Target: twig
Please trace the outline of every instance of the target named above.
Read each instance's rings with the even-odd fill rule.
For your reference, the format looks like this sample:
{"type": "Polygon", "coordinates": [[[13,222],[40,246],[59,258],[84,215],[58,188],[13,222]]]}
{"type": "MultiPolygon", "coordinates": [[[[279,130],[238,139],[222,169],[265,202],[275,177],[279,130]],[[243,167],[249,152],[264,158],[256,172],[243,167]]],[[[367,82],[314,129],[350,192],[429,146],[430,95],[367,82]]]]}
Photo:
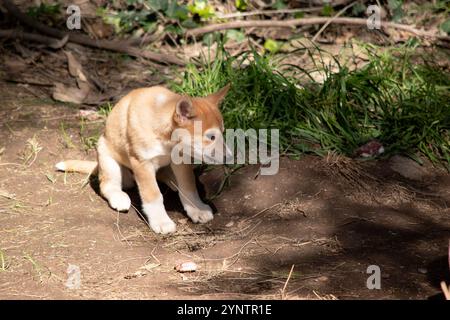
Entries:
{"type": "MultiPolygon", "coordinates": [[[[207,33],[229,29],[242,28],[251,28],[255,27],[266,28],[294,28],[298,26],[303,26],[320,24],[324,24],[332,20],[332,24],[349,25],[360,26],[367,25],[367,19],[361,18],[340,17],[335,19],[327,17],[312,17],[310,18],[294,19],[282,21],[272,20],[242,21],[236,21],[220,24],[215,24],[189,30],[185,33],[189,37],[197,37],[207,33]]],[[[418,36],[435,38],[441,40],[450,41],[450,36],[445,36],[437,35],[433,33],[417,29],[407,25],[384,21],[380,23],[382,28],[390,28],[402,30],[418,36]]]]}
{"type": "Polygon", "coordinates": [[[293,264],[290,271],[287,279],[282,290],[281,291],[281,299],[284,300],[286,296],[285,295],[285,291],[287,287],[287,285],[290,279],[293,272],[293,270],[295,266],[295,264],[293,264]]]}
{"type": "MultiPolygon", "coordinates": [[[[25,85],[29,85],[41,87],[52,87],[55,85],[52,83],[45,83],[31,80],[23,79],[3,79],[7,82],[15,83],[25,85]]],[[[30,121],[28,120],[20,120],[23,121],[30,121]]],[[[1,36],[1,32],[3,31],[0,31],[0,38],[1,36]]]]}
{"type": "MultiPolygon", "coordinates": [[[[154,255],[154,253],[156,250],[159,244],[159,241],[152,250],[150,254],[153,259],[160,265],[161,265],[161,261],[154,255]]],[[[150,258],[148,258],[145,262],[146,265],[150,260],[150,258]]]]}
{"type": "Polygon", "coordinates": [[[240,254],[241,254],[245,247],[252,243],[253,243],[254,239],[252,238],[245,243],[244,243],[237,252],[231,255],[226,257],[216,258],[203,258],[196,255],[195,256],[204,261],[225,261],[236,257],[236,258],[230,265],[226,266],[229,267],[235,263],[239,258],[240,254]]]}
{"type": "Polygon", "coordinates": [[[247,221],[255,218],[261,214],[269,210],[274,208],[275,207],[280,205],[284,203],[282,202],[278,202],[280,203],[275,203],[275,204],[269,207],[267,207],[261,210],[255,214],[250,217],[247,218],[242,221],[247,221]]]}
{"type": "Polygon", "coordinates": [[[137,214],[141,217],[144,222],[149,228],[151,231],[151,227],[150,224],[141,212],[132,204],[130,206],[135,210],[137,214]]]}
{"type": "MultiPolygon", "coordinates": [[[[64,41],[66,36],[68,36],[67,42],[76,43],[82,45],[124,53],[137,57],[142,57],[161,63],[169,64],[184,65],[185,63],[177,57],[167,54],[160,54],[137,48],[129,45],[129,42],[123,41],[97,40],[91,38],[85,35],[76,33],[67,33],[47,26],[35,20],[31,17],[22,13],[16,5],[11,0],[1,0],[1,5],[2,3],[5,9],[19,21],[25,25],[30,27],[48,36],[64,41]]],[[[33,41],[44,40],[47,44],[49,39],[44,39],[33,35],[32,37],[33,41]]]]}
{"type": "Polygon", "coordinates": [[[69,39],[66,37],[61,40],[56,39],[51,37],[43,36],[43,35],[24,32],[17,29],[9,29],[5,30],[0,30],[0,38],[13,39],[18,39],[37,42],[42,43],[51,47],[55,49],[58,49],[64,46],[65,42],[69,39]]]}
{"type": "MultiPolygon", "coordinates": [[[[350,8],[356,4],[356,2],[352,2],[346,6],[341,10],[333,17],[325,23],[313,37],[311,41],[313,42],[317,41],[316,40],[323,31],[335,20],[344,13],[350,8]]],[[[305,53],[306,55],[306,52],[305,53]]]]}
{"type": "Polygon", "coordinates": [[[122,237],[121,241],[125,241],[127,244],[127,245],[131,246],[129,242],[126,237],[125,238],[120,229],[119,222],[119,217],[120,213],[117,209],[117,216],[115,225],[116,225],[119,235],[122,237]]]}
{"type": "MultiPolygon", "coordinates": [[[[267,207],[261,210],[255,214],[250,217],[244,219],[243,221],[247,221],[251,219],[253,219],[263,213],[269,210],[274,208],[275,207],[286,203],[286,201],[290,200],[297,196],[297,195],[303,191],[299,190],[292,196],[287,200],[285,200],[281,202],[276,203],[269,207],[267,207]]],[[[317,194],[321,192],[319,190],[319,192],[317,194]]]]}
{"type": "MultiPolygon", "coordinates": [[[[285,14],[307,12],[317,12],[323,10],[324,6],[318,6],[316,7],[298,8],[290,9],[268,10],[255,10],[248,12],[238,12],[226,14],[219,14],[217,17],[220,19],[228,19],[244,17],[250,16],[261,15],[285,14]]],[[[350,1],[347,0],[336,0],[329,4],[333,7],[344,5],[350,1]]]]}
{"type": "Polygon", "coordinates": [[[294,13],[309,12],[315,12],[320,11],[324,8],[322,7],[312,7],[308,8],[301,8],[291,9],[269,10],[256,10],[248,12],[237,12],[226,14],[221,14],[217,15],[217,18],[222,19],[229,19],[245,17],[259,15],[265,15],[288,14],[294,13]]]}

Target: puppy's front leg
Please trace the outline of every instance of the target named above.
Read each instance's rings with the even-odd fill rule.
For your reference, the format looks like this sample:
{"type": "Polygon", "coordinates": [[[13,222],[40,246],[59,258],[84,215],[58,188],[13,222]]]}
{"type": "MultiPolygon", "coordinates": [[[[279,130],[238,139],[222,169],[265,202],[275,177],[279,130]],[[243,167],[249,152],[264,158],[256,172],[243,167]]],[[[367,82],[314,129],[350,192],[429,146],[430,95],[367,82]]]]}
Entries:
{"type": "Polygon", "coordinates": [[[131,163],[142,201],[143,210],[148,219],[149,224],[154,232],[164,234],[171,233],[176,231],[176,225],[168,216],[163,203],[163,198],[156,181],[156,174],[155,169],[151,162],[146,161],[141,163],[137,160],[132,160],[131,163]]]}
{"type": "Polygon", "coordinates": [[[205,223],[213,219],[212,210],[209,205],[203,203],[198,194],[195,182],[195,178],[192,165],[188,164],[177,164],[171,163],[171,167],[175,176],[178,188],[180,199],[188,215],[194,223],[205,223]]]}

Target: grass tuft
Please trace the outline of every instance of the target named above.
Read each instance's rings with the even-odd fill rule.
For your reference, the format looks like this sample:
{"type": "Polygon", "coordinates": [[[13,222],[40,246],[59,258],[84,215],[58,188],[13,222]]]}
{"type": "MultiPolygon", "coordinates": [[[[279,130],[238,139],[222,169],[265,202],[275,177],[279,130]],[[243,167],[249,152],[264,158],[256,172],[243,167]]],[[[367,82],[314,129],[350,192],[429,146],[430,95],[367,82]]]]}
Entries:
{"type": "Polygon", "coordinates": [[[361,68],[353,70],[335,60],[333,70],[324,60],[319,50],[320,58],[315,60],[314,70],[306,70],[286,64],[282,59],[269,55],[262,55],[254,50],[231,57],[223,48],[213,57],[205,57],[200,65],[190,64],[180,79],[171,83],[172,90],[195,96],[203,96],[211,93],[231,82],[231,89],[222,107],[226,127],[243,129],[276,128],[280,130],[280,146],[287,154],[298,155],[306,152],[324,155],[331,151],[351,156],[358,147],[374,139],[384,144],[386,155],[401,153],[416,159],[420,153],[435,163],[444,164],[450,171],[450,108],[448,104],[450,96],[450,75],[431,62],[416,54],[414,42],[401,47],[382,51],[374,46],[366,46],[369,62],[361,68]],[[326,74],[322,83],[314,80],[313,72],[326,74]]]}

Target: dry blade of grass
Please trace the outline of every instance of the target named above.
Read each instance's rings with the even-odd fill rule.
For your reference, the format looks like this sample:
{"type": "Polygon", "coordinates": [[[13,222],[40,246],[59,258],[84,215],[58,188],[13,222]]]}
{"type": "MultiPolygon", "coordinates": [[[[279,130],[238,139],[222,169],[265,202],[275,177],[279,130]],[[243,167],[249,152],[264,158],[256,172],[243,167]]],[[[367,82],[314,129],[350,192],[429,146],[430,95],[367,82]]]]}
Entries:
{"type": "Polygon", "coordinates": [[[11,264],[7,261],[6,256],[3,251],[3,250],[0,249],[0,271],[2,272],[7,271],[10,265],[11,264]]]}
{"type": "Polygon", "coordinates": [[[70,135],[67,131],[65,127],[64,122],[62,122],[60,128],[62,135],[63,141],[63,146],[66,148],[72,149],[76,147],[75,146],[70,135]]]}
{"type": "Polygon", "coordinates": [[[314,290],[313,291],[314,295],[318,298],[316,299],[323,300],[338,300],[338,299],[335,295],[331,294],[321,295],[314,290]]]}
{"type": "Polygon", "coordinates": [[[294,263],[291,268],[285,283],[281,291],[281,299],[284,300],[286,299],[286,295],[285,292],[289,281],[293,272],[295,265],[294,263]]]}
{"type": "Polygon", "coordinates": [[[36,135],[35,134],[32,138],[28,139],[26,145],[26,149],[24,152],[23,157],[22,155],[23,164],[29,167],[35,162],[39,153],[43,148],[38,141],[36,137],[36,135]]]}
{"type": "Polygon", "coordinates": [[[34,271],[35,271],[38,276],[39,280],[39,282],[43,282],[43,275],[44,277],[43,271],[44,271],[42,267],[28,254],[24,252],[24,253],[23,257],[31,263],[34,271]]]}

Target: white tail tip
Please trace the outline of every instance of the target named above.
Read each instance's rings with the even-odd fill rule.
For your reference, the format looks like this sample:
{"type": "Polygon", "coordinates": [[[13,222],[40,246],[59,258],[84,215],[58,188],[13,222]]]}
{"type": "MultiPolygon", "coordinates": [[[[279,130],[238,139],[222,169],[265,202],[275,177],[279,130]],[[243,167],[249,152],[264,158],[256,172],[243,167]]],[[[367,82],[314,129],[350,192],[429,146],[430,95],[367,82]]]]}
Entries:
{"type": "Polygon", "coordinates": [[[60,171],[64,171],[66,170],[66,166],[64,162],[60,162],[55,165],[56,170],[60,171]]]}

